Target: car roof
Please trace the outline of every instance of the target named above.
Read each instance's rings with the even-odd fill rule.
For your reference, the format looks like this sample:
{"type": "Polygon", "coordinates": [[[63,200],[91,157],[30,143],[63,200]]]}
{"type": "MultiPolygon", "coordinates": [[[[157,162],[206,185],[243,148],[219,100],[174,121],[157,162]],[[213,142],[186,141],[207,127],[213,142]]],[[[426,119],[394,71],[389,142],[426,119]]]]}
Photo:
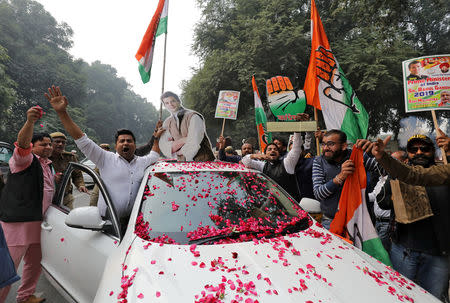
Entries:
{"type": "Polygon", "coordinates": [[[202,171],[231,171],[252,172],[256,172],[243,166],[245,165],[226,162],[215,161],[213,162],[178,162],[171,160],[160,160],[150,167],[150,172],[165,172],[202,171]]]}

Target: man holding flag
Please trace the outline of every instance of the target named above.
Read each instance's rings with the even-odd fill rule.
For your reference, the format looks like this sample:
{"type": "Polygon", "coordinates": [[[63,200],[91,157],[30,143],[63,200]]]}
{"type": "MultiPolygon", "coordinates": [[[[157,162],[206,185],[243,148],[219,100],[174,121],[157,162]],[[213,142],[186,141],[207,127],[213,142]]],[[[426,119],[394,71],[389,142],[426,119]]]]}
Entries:
{"type": "MultiPolygon", "coordinates": [[[[322,145],[322,155],[318,157],[314,158],[312,173],[314,194],[316,198],[321,204],[321,210],[323,214],[322,225],[329,230],[331,222],[334,218],[337,211],[339,202],[344,184],[347,178],[355,172],[355,163],[350,158],[351,152],[348,148],[346,134],[340,130],[330,130],[324,135],[322,145]]],[[[364,154],[364,166],[366,171],[377,173],[380,167],[374,158],[364,154]]]]}
{"type": "Polygon", "coordinates": [[[323,214],[322,224],[329,229],[332,224],[331,231],[350,239],[357,246],[387,264],[391,263],[377,235],[369,216],[365,199],[366,179],[358,178],[367,171],[377,173],[379,168],[375,159],[356,151],[347,150],[347,140],[355,143],[357,139],[365,139],[367,135],[368,123],[368,115],[339,65],[332,51],[317,10],[314,0],[311,0],[311,31],[312,43],[310,59],[304,89],[308,104],[315,108],[315,115],[317,121],[317,109],[321,110],[328,130],[323,139],[323,155],[315,158],[313,164],[313,188],[315,197],[320,201],[323,214]],[[348,196],[356,193],[355,197],[348,196]],[[364,247],[364,242],[369,244],[364,247]],[[355,164],[355,159],[359,160],[355,164]],[[332,223],[336,215],[336,220],[332,223]]]}

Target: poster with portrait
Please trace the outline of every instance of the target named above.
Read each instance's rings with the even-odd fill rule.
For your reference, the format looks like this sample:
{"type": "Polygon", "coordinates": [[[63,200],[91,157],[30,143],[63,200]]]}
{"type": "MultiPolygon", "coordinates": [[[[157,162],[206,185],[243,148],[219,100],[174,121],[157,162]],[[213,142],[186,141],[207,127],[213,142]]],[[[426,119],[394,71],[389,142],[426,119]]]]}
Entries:
{"type": "Polygon", "coordinates": [[[216,107],[215,118],[219,118],[230,119],[236,120],[239,102],[240,92],[236,91],[220,90],[217,105],[216,107]]]}
{"type": "Polygon", "coordinates": [[[404,86],[405,104],[405,112],[437,110],[450,110],[450,55],[434,55],[410,59],[402,62],[404,86]]]}

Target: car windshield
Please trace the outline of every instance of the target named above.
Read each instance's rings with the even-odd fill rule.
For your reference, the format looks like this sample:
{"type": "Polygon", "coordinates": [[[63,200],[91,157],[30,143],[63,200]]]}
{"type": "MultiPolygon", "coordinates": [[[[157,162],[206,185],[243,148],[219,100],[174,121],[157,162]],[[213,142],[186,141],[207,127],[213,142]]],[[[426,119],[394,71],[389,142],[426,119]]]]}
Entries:
{"type": "Polygon", "coordinates": [[[276,236],[305,229],[312,223],[307,214],[287,195],[272,181],[259,173],[236,171],[199,171],[193,172],[154,173],[149,175],[142,200],[140,212],[136,224],[135,233],[143,239],[162,243],[197,244],[216,244],[249,241],[255,238],[276,236]]]}

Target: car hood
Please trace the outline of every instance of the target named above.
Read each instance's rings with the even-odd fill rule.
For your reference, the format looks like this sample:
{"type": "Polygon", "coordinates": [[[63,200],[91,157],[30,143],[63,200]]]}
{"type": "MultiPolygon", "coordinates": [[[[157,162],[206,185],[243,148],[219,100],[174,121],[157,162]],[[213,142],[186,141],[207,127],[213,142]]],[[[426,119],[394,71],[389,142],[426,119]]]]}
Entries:
{"type": "MultiPolygon", "coordinates": [[[[393,270],[320,228],[314,226],[303,232],[287,236],[242,243],[218,245],[174,245],[149,242],[136,237],[128,247],[122,264],[112,265],[123,268],[123,276],[107,279],[113,283],[103,284],[97,295],[97,303],[125,297],[129,302],[231,302],[235,300],[243,302],[332,302],[440,302],[419,287],[393,270]]],[[[103,275],[109,274],[107,269],[103,275]]]]}

